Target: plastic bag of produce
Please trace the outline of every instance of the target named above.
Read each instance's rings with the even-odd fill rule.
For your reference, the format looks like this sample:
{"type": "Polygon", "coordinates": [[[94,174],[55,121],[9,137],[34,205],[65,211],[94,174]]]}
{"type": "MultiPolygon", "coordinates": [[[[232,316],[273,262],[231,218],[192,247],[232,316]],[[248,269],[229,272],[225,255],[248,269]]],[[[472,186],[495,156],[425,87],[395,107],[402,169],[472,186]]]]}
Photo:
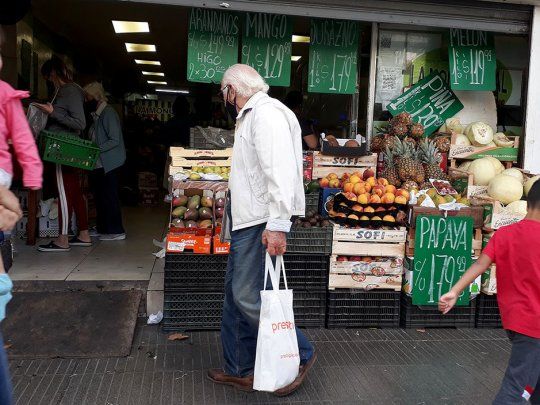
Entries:
{"type": "Polygon", "coordinates": [[[233,147],[234,143],[234,132],[235,131],[212,127],[203,128],[197,125],[196,129],[202,134],[206,141],[218,147],[225,148],[233,147]]]}
{"type": "Polygon", "coordinates": [[[292,383],[298,375],[300,361],[293,309],[293,290],[288,290],[283,260],[283,256],[277,256],[275,269],[268,253],[267,252],[264,284],[265,288],[269,275],[273,289],[261,291],[261,308],[254,374],[254,380],[253,389],[261,391],[273,392],[292,383]],[[283,273],[285,289],[279,290],[281,270],[283,273]]]}
{"type": "Polygon", "coordinates": [[[47,123],[48,119],[48,115],[40,109],[32,102],[29,106],[27,114],[27,119],[32,132],[35,138],[37,138],[42,130],[44,129],[47,123]]]}

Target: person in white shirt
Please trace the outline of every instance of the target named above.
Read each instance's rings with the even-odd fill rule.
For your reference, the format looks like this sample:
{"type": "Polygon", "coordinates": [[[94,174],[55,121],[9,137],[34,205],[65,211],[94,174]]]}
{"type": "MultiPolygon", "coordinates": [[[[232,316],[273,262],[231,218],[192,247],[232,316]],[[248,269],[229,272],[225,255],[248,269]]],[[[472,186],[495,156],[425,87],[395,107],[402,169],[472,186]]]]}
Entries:
{"type": "MultiPolygon", "coordinates": [[[[305,207],[301,131],[299,123],[294,113],[279,101],[266,95],[269,88],[257,71],[247,65],[237,64],[226,70],[221,83],[221,92],[228,112],[236,122],[235,138],[229,186],[230,195],[228,209],[231,227],[231,246],[225,283],[225,297],[221,333],[224,356],[224,368],[210,370],[208,376],[213,382],[232,386],[243,391],[252,391],[254,368],[260,309],[260,292],[263,288],[266,250],[271,255],[283,255],[286,251],[286,233],[290,231],[292,216],[304,215],[305,207]]],[[[296,380],[290,385],[275,392],[279,396],[289,395],[299,387],[316,359],[314,348],[301,331],[296,328],[300,355],[300,371],[296,380]]]]}

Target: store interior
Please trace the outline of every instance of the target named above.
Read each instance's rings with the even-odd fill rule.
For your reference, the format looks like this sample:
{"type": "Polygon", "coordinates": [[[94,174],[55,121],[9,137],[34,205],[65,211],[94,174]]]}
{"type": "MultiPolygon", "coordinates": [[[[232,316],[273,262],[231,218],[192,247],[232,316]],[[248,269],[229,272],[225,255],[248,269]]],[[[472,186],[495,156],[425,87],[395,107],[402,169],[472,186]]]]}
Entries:
{"type": "MultiPolygon", "coordinates": [[[[152,254],[161,250],[153,241],[162,242],[168,231],[170,205],[164,201],[167,191],[169,147],[181,145],[189,146],[189,138],[180,136],[178,128],[170,124],[176,97],[183,97],[189,102],[189,112],[184,118],[183,125],[232,129],[235,124],[228,117],[218,95],[219,85],[187,81],[188,28],[189,7],[126,2],[50,0],[34,0],[31,11],[16,27],[16,51],[5,63],[16,63],[16,71],[8,68],[4,74],[11,74],[11,80],[17,87],[31,89],[31,101],[49,101],[53,92],[39,73],[40,66],[53,55],[60,56],[73,70],[75,81],[82,86],[96,80],[102,82],[112,105],[121,117],[128,159],[121,175],[121,195],[127,240],[106,243],[97,241],[89,248],[73,248],[70,252],[54,255],[37,252],[36,248],[25,244],[25,223],[17,229],[15,262],[11,273],[13,280],[21,282],[44,281],[149,281],[149,300],[158,304],[147,311],[153,314],[163,300],[163,260],[152,254]],[[116,33],[112,21],[140,21],[148,23],[149,33],[116,33]],[[129,52],[125,44],[155,45],[155,51],[129,52]]],[[[350,123],[356,122],[358,133],[369,139],[377,135],[390,116],[384,107],[405,89],[423,79],[437,69],[443,77],[448,77],[447,29],[414,26],[382,25],[373,42],[371,22],[359,22],[358,71],[358,94],[329,94],[308,92],[309,54],[310,18],[293,16],[293,31],[290,85],[286,87],[271,86],[270,95],[282,100],[290,90],[303,92],[303,113],[313,124],[317,134],[332,134],[339,138],[354,138],[350,123]],[[376,70],[371,72],[373,57],[377,60],[376,70]],[[370,91],[373,103],[370,107],[370,91]]],[[[528,39],[526,35],[494,34],[497,57],[496,92],[456,92],[466,107],[460,114],[463,122],[482,120],[510,135],[520,136],[524,118],[524,100],[528,63],[528,39]]],[[[51,221],[44,220],[37,243],[55,234],[51,221]]],[[[42,200],[54,198],[54,180],[46,177],[42,200]]],[[[91,196],[88,208],[92,217],[91,196]]]]}

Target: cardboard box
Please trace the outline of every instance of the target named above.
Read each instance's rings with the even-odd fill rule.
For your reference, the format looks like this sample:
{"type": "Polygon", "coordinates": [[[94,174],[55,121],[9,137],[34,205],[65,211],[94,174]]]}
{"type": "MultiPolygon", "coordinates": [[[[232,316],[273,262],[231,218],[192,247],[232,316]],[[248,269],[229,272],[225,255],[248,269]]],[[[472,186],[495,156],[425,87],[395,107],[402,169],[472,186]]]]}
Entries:
{"type": "Polygon", "coordinates": [[[332,200],[334,195],[342,191],[340,188],[321,188],[320,191],[320,200],[319,204],[320,210],[320,215],[324,217],[328,217],[328,212],[326,209],[326,203],[332,200]]]}
{"type": "Polygon", "coordinates": [[[212,236],[201,236],[190,234],[178,234],[168,233],[166,241],[166,251],[169,253],[178,253],[189,252],[197,254],[211,254],[211,248],[212,236]]]}
{"type": "Polygon", "coordinates": [[[230,242],[221,242],[220,237],[219,235],[215,235],[213,238],[213,253],[216,254],[229,254],[230,252],[230,242]]]}
{"type": "MultiPolygon", "coordinates": [[[[188,234],[200,236],[211,236],[214,234],[215,218],[212,218],[212,228],[181,228],[175,227],[171,225],[169,228],[169,233],[182,234],[188,234]]],[[[191,197],[197,195],[201,196],[210,197],[214,199],[214,191],[209,189],[189,188],[191,189],[179,189],[175,190],[174,195],[186,195],[187,197],[191,197]]],[[[170,222],[171,224],[173,219],[172,212],[174,208],[171,200],[170,213],[170,222]]],[[[214,207],[212,207],[212,212],[214,212],[214,207]]]]}

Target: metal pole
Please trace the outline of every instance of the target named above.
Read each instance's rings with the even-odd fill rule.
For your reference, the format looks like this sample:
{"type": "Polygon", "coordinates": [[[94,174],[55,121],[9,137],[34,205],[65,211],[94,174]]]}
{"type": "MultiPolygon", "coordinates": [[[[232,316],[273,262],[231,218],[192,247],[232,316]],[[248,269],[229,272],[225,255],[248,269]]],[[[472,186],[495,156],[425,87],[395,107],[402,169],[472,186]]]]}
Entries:
{"type": "Polygon", "coordinates": [[[370,66],[368,96],[366,128],[366,136],[368,144],[368,150],[370,150],[373,128],[373,124],[375,100],[376,84],[377,62],[378,43],[379,23],[372,23],[371,46],[370,66]]]}

